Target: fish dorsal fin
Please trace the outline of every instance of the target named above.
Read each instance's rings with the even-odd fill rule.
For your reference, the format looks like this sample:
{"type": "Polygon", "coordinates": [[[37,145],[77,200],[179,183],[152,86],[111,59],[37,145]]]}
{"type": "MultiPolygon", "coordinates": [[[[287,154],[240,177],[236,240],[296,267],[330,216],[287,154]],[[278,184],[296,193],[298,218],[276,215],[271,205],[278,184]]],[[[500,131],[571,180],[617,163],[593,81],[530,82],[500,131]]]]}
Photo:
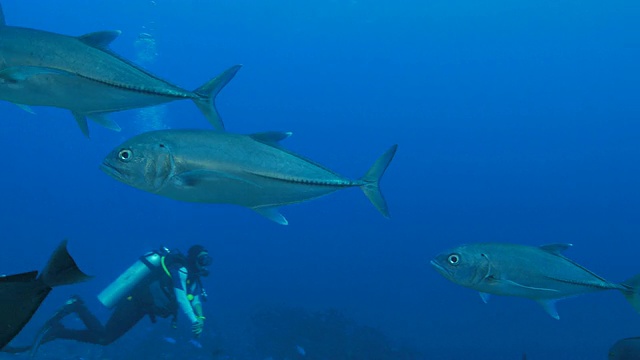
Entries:
{"type": "Polygon", "coordinates": [[[540,249],[555,255],[560,255],[565,251],[573,246],[572,244],[568,243],[566,244],[553,244],[543,245],[539,247],[540,249]]]}
{"type": "Polygon", "coordinates": [[[89,33],[78,37],[79,40],[88,45],[101,49],[107,49],[111,42],[113,42],[122,32],[118,30],[108,30],[106,31],[102,31],[89,33]]]}
{"type": "Polygon", "coordinates": [[[252,139],[266,144],[273,145],[277,145],[281,141],[291,136],[293,132],[286,132],[271,131],[267,132],[256,133],[249,135],[252,139]]]}
{"type": "Polygon", "coordinates": [[[0,26],[5,26],[6,24],[5,18],[4,15],[1,4],[0,5],[0,26]]]}

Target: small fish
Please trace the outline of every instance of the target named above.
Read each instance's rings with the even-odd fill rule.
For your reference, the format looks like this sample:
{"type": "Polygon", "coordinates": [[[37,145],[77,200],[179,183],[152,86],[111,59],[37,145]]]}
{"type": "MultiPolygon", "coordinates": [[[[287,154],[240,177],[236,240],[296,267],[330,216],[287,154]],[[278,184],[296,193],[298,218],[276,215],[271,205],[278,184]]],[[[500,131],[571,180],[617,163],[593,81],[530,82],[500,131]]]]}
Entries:
{"type": "Polygon", "coordinates": [[[608,355],[609,360],[640,360],[640,337],[631,337],[633,338],[628,338],[617,341],[610,349],[608,355]]]}
{"type": "Polygon", "coordinates": [[[245,135],[203,130],[160,130],[141,134],[130,139],[115,148],[103,161],[101,168],[105,173],[126,184],[145,191],[178,200],[191,202],[233,204],[249,208],[273,221],[283,225],[289,224],[276,208],[281,206],[306,201],[349,187],[359,187],[378,210],[385,216],[389,216],[387,205],[380,191],[379,182],[395,153],[398,145],[393,145],[378,159],[364,176],[356,180],[346,178],[314,162],[281,147],[278,142],[290,136],[291,132],[268,132],[245,135]]]}
{"type": "Polygon", "coordinates": [[[166,337],[161,338],[166,342],[170,344],[176,344],[177,342],[175,338],[170,337],[166,336],[166,337]]]}
{"type": "Polygon", "coordinates": [[[442,276],[455,283],[479,291],[482,299],[486,304],[491,294],[529,298],[538,302],[551,317],[559,319],[555,304],[557,300],[573,296],[604,290],[619,290],[639,313],[640,311],[640,296],[638,292],[640,284],[640,274],[620,284],[610,282],[562,255],[572,244],[554,244],[537,247],[514,244],[496,243],[480,243],[478,244],[463,245],[437,255],[430,263],[442,276]]]}
{"type": "Polygon", "coordinates": [[[306,355],[306,351],[305,350],[302,346],[298,345],[296,345],[296,350],[301,356],[305,356],[306,355]]]}
{"type": "Polygon", "coordinates": [[[89,137],[88,118],[112,130],[120,130],[119,126],[104,115],[114,112],[157,105],[180,99],[191,99],[215,128],[224,129],[223,123],[215,107],[215,97],[240,69],[240,65],[233,66],[215,78],[193,91],[188,91],[155,76],[112,52],[108,47],[119,35],[120,31],[100,31],[77,37],[63,35],[34,29],[7,26],[0,6],[0,99],[14,103],[31,113],[29,106],[51,106],[70,110],[83,134],[89,137]]]}
{"type": "Polygon", "coordinates": [[[66,249],[66,239],[57,248],[53,253],[44,269],[40,275],[35,271],[0,277],[0,349],[4,348],[20,331],[28,322],[52,289],[54,287],[82,282],[91,279],[77,267],[75,262],[66,249]]]}

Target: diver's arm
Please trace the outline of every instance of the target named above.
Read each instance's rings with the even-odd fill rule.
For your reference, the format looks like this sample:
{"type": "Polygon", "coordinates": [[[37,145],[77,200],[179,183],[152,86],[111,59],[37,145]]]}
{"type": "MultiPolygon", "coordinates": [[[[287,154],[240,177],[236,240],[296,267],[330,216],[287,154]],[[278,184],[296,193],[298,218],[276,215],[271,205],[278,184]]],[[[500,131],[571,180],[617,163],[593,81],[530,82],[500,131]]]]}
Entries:
{"type": "Polygon", "coordinates": [[[199,295],[195,295],[192,301],[191,300],[191,305],[194,311],[195,315],[199,318],[204,318],[202,304],[199,295]]]}
{"type": "Polygon", "coordinates": [[[180,308],[187,317],[191,323],[197,322],[198,318],[195,313],[190,302],[187,297],[187,291],[186,293],[187,283],[187,268],[182,267],[176,271],[172,271],[172,277],[174,285],[174,290],[176,299],[180,308]]]}

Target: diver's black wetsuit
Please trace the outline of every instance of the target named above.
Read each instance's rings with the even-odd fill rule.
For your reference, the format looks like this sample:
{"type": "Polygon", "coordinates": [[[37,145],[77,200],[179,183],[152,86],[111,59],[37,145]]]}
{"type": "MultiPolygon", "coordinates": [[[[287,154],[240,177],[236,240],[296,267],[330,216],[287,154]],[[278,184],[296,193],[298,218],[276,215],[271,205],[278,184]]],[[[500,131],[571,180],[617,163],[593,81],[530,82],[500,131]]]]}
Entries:
{"type": "Polygon", "coordinates": [[[86,329],[79,330],[60,327],[52,329],[51,335],[44,338],[42,343],[57,339],[69,339],[78,341],[103,345],[108,345],[126,333],[146,315],[148,315],[148,311],[145,304],[133,299],[126,300],[116,307],[112,315],[104,326],[100,322],[88,309],[84,304],[79,304],[74,311],[85,325],[86,329]]]}

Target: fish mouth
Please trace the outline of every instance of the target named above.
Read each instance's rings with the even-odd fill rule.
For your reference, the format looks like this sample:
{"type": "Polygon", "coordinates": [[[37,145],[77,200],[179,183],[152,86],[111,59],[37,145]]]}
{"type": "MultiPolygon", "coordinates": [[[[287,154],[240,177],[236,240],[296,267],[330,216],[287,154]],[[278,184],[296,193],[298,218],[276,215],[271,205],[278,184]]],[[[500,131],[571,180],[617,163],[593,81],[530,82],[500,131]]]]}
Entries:
{"type": "Polygon", "coordinates": [[[449,270],[445,268],[435,261],[436,260],[431,260],[430,263],[440,274],[447,276],[451,275],[450,274],[449,270]]]}
{"type": "Polygon", "coordinates": [[[107,174],[117,179],[119,179],[123,178],[123,174],[120,171],[120,170],[113,166],[109,163],[109,162],[105,161],[100,165],[100,169],[107,174]]]}

